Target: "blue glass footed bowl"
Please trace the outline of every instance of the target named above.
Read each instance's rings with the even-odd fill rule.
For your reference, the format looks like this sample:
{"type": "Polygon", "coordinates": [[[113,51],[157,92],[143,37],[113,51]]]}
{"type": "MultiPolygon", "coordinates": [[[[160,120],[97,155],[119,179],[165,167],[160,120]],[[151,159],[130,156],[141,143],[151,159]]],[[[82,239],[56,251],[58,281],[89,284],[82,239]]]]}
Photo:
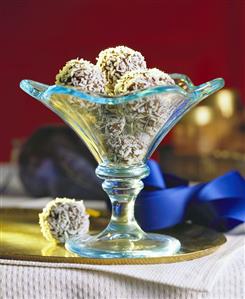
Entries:
{"type": "Polygon", "coordinates": [[[163,138],[178,121],[195,105],[224,86],[224,80],[219,78],[195,87],[187,76],[179,74],[170,75],[175,81],[176,85],[168,86],[158,86],[142,90],[122,96],[108,97],[101,95],[88,93],[76,88],[55,85],[50,86],[29,80],[21,80],[20,87],[30,95],[40,101],[63,119],[80,137],[90,150],[98,163],[96,175],[104,180],[102,186],[112,202],[112,214],[110,222],[106,229],[98,234],[89,236],[70,239],[66,243],[66,248],[70,251],[84,257],[97,258],[137,258],[158,257],[176,254],[182,246],[177,239],[166,235],[145,233],[136,222],[134,215],[134,205],[136,197],[143,187],[142,179],[150,174],[146,162],[163,138]]]}

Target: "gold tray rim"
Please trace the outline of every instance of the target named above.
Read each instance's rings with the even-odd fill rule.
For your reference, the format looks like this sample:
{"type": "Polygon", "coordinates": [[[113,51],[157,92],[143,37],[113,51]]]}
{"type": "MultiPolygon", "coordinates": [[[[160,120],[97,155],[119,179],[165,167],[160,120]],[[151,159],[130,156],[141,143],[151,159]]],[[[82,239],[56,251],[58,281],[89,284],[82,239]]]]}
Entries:
{"type": "Polygon", "coordinates": [[[169,256],[158,257],[144,258],[124,258],[118,259],[114,258],[96,259],[79,257],[60,257],[56,256],[50,257],[51,256],[25,255],[0,255],[0,259],[7,260],[15,260],[33,262],[51,263],[70,264],[82,264],[105,265],[121,265],[136,264],[134,265],[145,264],[143,265],[150,264],[173,263],[194,260],[211,254],[223,245],[226,241],[225,239],[224,243],[214,247],[190,253],[186,253],[177,255],[169,256]]]}
{"type": "MultiPolygon", "coordinates": [[[[194,251],[195,252],[182,253],[170,256],[155,257],[143,258],[103,258],[105,259],[97,258],[89,258],[77,256],[72,256],[68,257],[64,256],[45,256],[33,254],[6,254],[0,253],[0,259],[5,260],[13,260],[33,262],[48,263],[52,263],[73,264],[77,264],[110,265],[126,265],[135,264],[141,265],[152,264],[169,263],[173,263],[193,260],[199,258],[206,256],[211,254],[221,247],[227,240],[223,233],[216,232],[219,237],[216,244],[214,246],[200,250],[194,251]]],[[[4,212],[11,212],[16,211],[21,212],[26,211],[26,209],[20,208],[0,208],[0,211],[4,212]]],[[[28,209],[28,213],[35,213],[40,212],[40,209],[28,209]]],[[[211,230],[208,228],[209,232],[211,230]]]]}

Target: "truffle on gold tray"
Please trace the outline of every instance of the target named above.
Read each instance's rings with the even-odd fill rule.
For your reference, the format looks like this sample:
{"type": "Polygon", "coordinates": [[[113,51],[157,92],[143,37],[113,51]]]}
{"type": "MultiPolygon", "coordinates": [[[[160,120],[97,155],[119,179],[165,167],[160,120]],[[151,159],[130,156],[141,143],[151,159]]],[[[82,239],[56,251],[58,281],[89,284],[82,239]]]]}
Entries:
{"type": "Polygon", "coordinates": [[[104,86],[105,88],[106,81],[104,76],[97,66],[86,60],[82,59],[73,59],[68,61],[65,65],[59,72],[56,76],[56,85],[65,85],[69,86],[80,87],[82,90],[90,92],[103,94],[105,91],[104,86]]]}
{"type": "Polygon", "coordinates": [[[39,215],[39,221],[42,233],[45,238],[49,241],[56,243],[65,243],[69,238],[85,235],[88,233],[89,227],[89,216],[86,211],[83,201],[75,201],[75,199],[61,198],[57,198],[54,200],[50,201],[39,215]]]}
{"type": "Polygon", "coordinates": [[[134,70],[146,69],[146,63],[144,58],[141,53],[130,48],[123,46],[118,46],[114,48],[109,48],[104,50],[99,53],[97,60],[97,64],[100,69],[105,76],[107,81],[106,88],[107,93],[112,95],[114,94],[113,90],[117,80],[121,78],[126,72],[134,70]]]}

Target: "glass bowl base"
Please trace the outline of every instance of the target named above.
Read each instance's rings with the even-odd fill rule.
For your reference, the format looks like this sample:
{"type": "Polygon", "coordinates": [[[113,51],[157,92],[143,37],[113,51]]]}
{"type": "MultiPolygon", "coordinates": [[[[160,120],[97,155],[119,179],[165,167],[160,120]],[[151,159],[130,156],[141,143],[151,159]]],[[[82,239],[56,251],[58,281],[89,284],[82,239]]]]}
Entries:
{"type": "Polygon", "coordinates": [[[153,234],[145,234],[139,238],[130,238],[126,234],[120,235],[108,236],[107,238],[103,237],[97,236],[90,237],[86,239],[75,239],[67,241],[65,245],[66,249],[72,252],[77,254],[82,257],[95,258],[144,258],[155,257],[170,256],[175,254],[179,251],[181,246],[179,241],[175,238],[167,235],[153,234]]]}

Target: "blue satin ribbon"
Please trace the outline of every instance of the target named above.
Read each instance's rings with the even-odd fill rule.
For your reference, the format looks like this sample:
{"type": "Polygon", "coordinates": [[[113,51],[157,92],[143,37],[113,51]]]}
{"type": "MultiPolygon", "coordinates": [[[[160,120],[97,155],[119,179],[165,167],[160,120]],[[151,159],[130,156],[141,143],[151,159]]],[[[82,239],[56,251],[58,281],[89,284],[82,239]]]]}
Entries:
{"type": "Polygon", "coordinates": [[[229,172],[207,183],[203,183],[192,186],[189,186],[187,181],[172,175],[166,174],[162,172],[157,162],[151,160],[147,162],[151,171],[150,175],[144,179],[145,186],[137,199],[135,209],[135,215],[138,222],[143,229],[147,231],[156,230],[173,226],[187,220],[220,230],[228,230],[241,223],[245,222],[245,179],[236,171],[229,172]]]}

